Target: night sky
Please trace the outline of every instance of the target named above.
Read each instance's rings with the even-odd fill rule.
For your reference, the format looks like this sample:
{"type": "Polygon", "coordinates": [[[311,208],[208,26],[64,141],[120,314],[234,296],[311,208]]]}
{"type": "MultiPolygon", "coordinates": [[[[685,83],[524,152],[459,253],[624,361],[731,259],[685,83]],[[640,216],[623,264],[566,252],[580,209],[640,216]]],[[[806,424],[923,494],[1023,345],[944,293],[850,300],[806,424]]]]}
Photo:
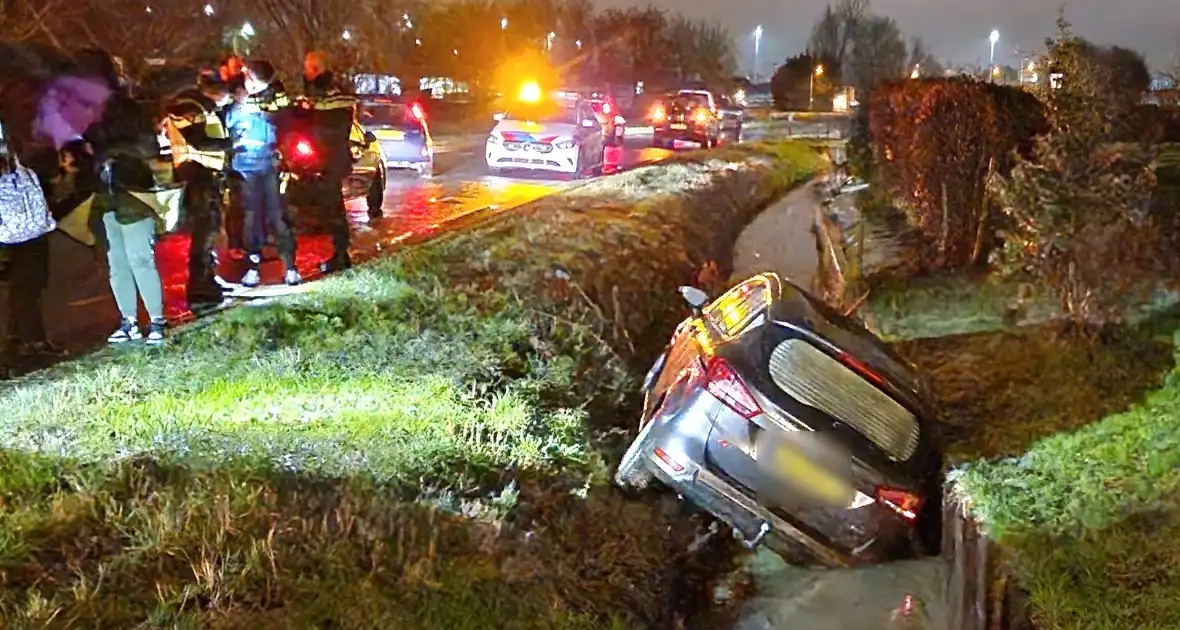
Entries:
{"type": "MultiPolygon", "coordinates": [[[[871,11],[895,18],[906,35],[922,37],[939,59],[959,64],[969,63],[987,65],[989,50],[988,36],[993,28],[1001,32],[1001,40],[996,49],[996,63],[1020,65],[1018,50],[1038,50],[1046,36],[1053,34],[1059,0],[871,0],[871,11]]],[[[719,20],[736,35],[739,47],[739,68],[749,74],[753,61],[754,40],[752,32],[759,23],[764,27],[760,57],[760,74],[768,73],[774,63],[803,50],[811,29],[827,0],[631,0],[596,0],[602,8],[651,5],[673,9],[692,16],[719,20]]],[[[1155,70],[1169,67],[1180,52],[1180,0],[1070,0],[1065,11],[1078,34],[1101,44],[1115,44],[1144,53],[1155,70]]]]}

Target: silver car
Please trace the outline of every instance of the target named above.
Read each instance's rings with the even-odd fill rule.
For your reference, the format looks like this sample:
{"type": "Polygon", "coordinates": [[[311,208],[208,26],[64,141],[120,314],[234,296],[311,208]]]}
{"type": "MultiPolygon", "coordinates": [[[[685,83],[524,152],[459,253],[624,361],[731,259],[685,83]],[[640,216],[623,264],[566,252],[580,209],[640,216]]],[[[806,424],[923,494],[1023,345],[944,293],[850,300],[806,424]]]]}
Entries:
{"type": "Polygon", "coordinates": [[[680,290],[693,309],[693,316],[681,323],[663,354],[656,361],[644,382],[645,401],[639,432],[621,462],[614,481],[622,487],[638,491],[656,481],[724,521],[752,547],[762,542],[791,561],[843,566],[894,559],[936,549],[938,543],[940,450],[926,388],[911,368],[857,321],[836,311],[775,274],[759,274],[742,283],[708,305],[705,293],[688,286],[680,290]]]}

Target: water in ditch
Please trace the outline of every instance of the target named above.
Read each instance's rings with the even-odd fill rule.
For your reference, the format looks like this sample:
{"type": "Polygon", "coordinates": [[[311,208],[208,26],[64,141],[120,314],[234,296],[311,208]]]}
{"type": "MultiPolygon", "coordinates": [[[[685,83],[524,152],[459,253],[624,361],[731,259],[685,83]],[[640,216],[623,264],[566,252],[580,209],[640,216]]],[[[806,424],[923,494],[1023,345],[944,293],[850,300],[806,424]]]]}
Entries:
{"type": "Polygon", "coordinates": [[[948,563],[940,557],[897,562],[862,568],[830,570],[801,568],[788,565],[771,552],[759,551],[748,558],[745,571],[753,580],[754,596],[738,605],[738,619],[734,630],[866,630],[946,630],[950,624],[947,591],[948,563]]]}

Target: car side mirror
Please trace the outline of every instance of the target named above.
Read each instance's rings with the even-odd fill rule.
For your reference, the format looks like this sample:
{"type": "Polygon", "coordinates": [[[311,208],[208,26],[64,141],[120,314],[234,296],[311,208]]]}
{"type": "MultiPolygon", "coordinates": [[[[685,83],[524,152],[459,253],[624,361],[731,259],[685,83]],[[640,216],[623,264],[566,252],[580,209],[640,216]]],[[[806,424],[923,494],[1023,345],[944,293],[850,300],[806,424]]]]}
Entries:
{"type": "Polygon", "coordinates": [[[709,297],[707,293],[697,288],[690,286],[682,286],[677,290],[685,300],[692,308],[695,313],[699,312],[709,301],[709,297]]]}
{"type": "Polygon", "coordinates": [[[498,112],[493,115],[493,119],[498,122],[504,120],[505,118],[505,113],[501,112],[498,112]]]}
{"type": "Polygon", "coordinates": [[[371,144],[377,141],[377,139],[374,133],[370,131],[366,131],[364,134],[364,140],[366,144],[371,144]]]}

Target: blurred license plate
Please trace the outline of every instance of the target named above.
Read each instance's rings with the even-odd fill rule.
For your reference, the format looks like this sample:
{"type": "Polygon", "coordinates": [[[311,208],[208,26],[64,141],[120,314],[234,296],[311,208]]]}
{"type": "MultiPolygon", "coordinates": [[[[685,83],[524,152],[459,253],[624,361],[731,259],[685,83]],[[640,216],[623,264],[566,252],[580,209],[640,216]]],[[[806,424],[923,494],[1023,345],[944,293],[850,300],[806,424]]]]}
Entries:
{"type": "Polygon", "coordinates": [[[404,132],[399,130],[379,130],[374,133],[374,136],[380,139],[395,140],[404,140],[404,132]]]}
{"type": "Polygon", "coordinates": [[[790,445],[784,444],[777,449],[775,460],[778,472],[793,485],[823,501],[839,504],[846,503],[851,489],[850,485],[811,461],[806,455],[790,445]]]}
{"type": "Polygon", "coordinates": [[[674,130],[683,130],[687,129],[687,125],[685,124],[673,124],[669,127],[674,130]]]}

